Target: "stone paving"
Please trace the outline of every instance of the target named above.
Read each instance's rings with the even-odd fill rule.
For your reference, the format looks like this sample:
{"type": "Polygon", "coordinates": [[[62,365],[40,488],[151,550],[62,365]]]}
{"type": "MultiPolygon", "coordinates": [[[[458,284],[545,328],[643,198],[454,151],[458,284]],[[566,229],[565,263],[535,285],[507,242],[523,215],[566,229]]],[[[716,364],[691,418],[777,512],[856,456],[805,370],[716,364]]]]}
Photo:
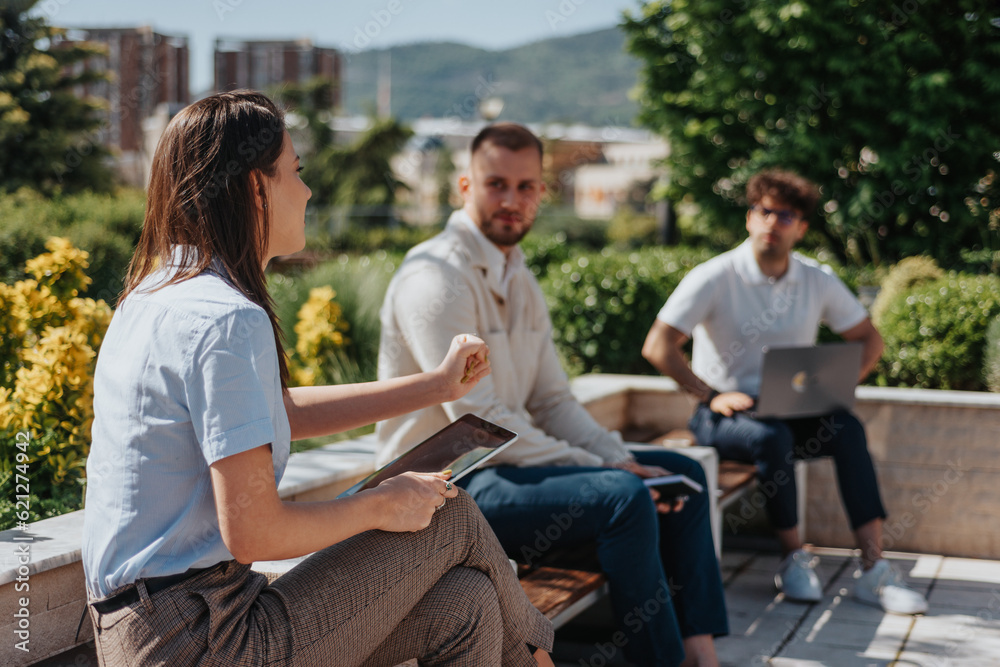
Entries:
{"type": "MultiPolygon", "coordinates": [[[[774,591],[773,575],[780,558],[775,553],[725,550],[722,561],[731,634],[715,642],[722,666],[831,667],[983,667],[1000,665],[1000,562],[891,552],[889,556],[911,585],[928,595],[930,610],[926,615],[914,617],[894,616],[850,598],[856,566],[852,551],[840,549],[813,549],[822,557],[817,570],[824,585],[824,598],[816,604],[793,603],[774,591]]],[[[590,625],[583,634],[580,627],[568,626],[565,634],[561,630],[557,665],[579,667],[624,664],[616,657],[606,661],[594,648],[603,636],[590,625]],[[568,633],[570,642],[562,641],[568,633]]],[[[583,625],[593,622],[593,616],[580,618],[583,625]]]]}

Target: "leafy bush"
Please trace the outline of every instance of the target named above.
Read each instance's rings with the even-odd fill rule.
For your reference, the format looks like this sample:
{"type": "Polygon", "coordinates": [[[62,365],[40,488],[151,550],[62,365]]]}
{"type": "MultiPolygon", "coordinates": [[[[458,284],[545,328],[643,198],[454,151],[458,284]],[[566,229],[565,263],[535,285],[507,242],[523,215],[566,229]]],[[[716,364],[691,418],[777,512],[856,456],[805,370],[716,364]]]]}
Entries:
{"type": "Polygon", "coordinates": [[[690,269],[712,256],[711,251],[682,248],[652,248],[630,253],[617,252],[607,249],[599,253],[580,253],[558,265],[551,265],[541,282],[551,314],[556,342],[568,373],[572,375],[589,372],[649,373],[652,369],[641,356],[641,348],[650,327],[666,299],[690,269]]]}
{"type": "Polygon", "coordinates": [[[881,317],[880,329],[887,348],[876,370],[876,383],[882,386],[908,386],[941,389],[980,390],[984,388],[982,373],[986,343],[986,328],[1000,313],[1000,278],[949,273],[946,277],[898,294],[886,304],[881,317]]]}
{"type": "Polygon", "coordinates": [[[882,316],[890,303],[896,300],[900,294],[911,291],[917,286],[937,280],[944,277],[944,272],[932,258],[924,256],[916,256],[903,259],[892,267],[882,284],[879,294],[872,306],[871,313],[873,322],[877,325],[881,322],[882,316]]]}
{"type": "Polygon", "coordinates": [[[80,294],[112,302],[121,291],[124,274],[137,242],[143,221],[145,194],[140,190],[122,190],[113,195],[87,193],[49,198],[27,189],[22,189],[13,194],[0,196],[0,219],[4,220],[0,233],[0,282],[12,283],[26,277],[23,267],[26,261],[45,251],[45,241],[52,236],[66,237],[75,247],[88,252],[91,283],[80,294]]]}
{"type": "Polygon", "coordinates": [[[336,370],[335,374],[342,383],[371,381],[376,378],[380,327],[379,312],[388,283],[401,259],[400,255],[390,255],[382,250],[368,256],[351,256],[345,255],[298,274],[270,274],[269,289],[275,300],[276,308],[289,349],[297,348],[299,335],[296,331],[297,316],[313,288],[330,287],[336,294],[337,304],[341,310],[340,317],[348,327],[348,340],[344,342],[343,353],[335,356],[343,359],[344,365],[336,370]]]}
{"type": "Polygon", "coordinates": [[[996,317],[989,326],[986,336],[986,344],[984,368],[984,380],[989,391],[996,392],[1000,392],[1000,317],[996,317]]]}
{"type": "Polygon", "coordinates": [[[522,241],[520,245],[525,255],[525,260],[528,267],[536,277],[545,275],[552,264],[561,264],[570,259],[571,248],[567,241],[566,235],[562,232],[554,234],[530,234],[522,241]]]}
{"type": "Polygon", "coordinates": [[[0,283],[0,380],[0,481],[5,490],[0,499],[0,530],[14,525],[15,519],[22,519],[9,506],[15,494],[5,491],[23,476],[31,480],[27,522],[80,507],[93,414],[93,377],[97,351],[111,318],[111,309],[104,301],[78,297],[90,280],[86,275],[88,255],[62,238],[51,238],[46,245],[49,251],[25,263],[25,271],[32,277],[9,285],[0,283]]]}
{"type": "Polygon", "coordinates": [[[569,244],[582,248],[598,251],[607,244],[607,221],[586,219],[579,218],[573,213],[571,208],[546,207],[541,209],[534,224],[532,235],[555,235],[562,234],[569,244]]]}
{"type": "Polygon", "coordinates": [[[655,217],[649,214],[637,212],[628,207],[622,207],[616,212],[607,229],[607,240],[618,246],[632,248],[657,243],[657,226],[655,217]]]}
{"type": "Polygon", "coordinates": [[[404,253],[414,246],[440,232],[442,228],[436,225],[416,226],[402,224],[392,227],[351,225],[344,232],[334,236],[319,232],[311,235],[307,242],[307,248],[314,251],[332,253],[348,253],[367,254],[382,251],[389,253],[404,253]]]}

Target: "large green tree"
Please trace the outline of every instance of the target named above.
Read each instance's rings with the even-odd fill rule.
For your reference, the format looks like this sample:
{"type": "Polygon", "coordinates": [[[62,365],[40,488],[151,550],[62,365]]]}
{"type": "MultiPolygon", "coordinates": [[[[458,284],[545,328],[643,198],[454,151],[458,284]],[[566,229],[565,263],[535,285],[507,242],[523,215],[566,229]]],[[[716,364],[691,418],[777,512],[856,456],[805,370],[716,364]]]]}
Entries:
{"type": "Polygon", "coordinates": [[[78,85],[107,78],[106,72],[91,70],[74,71],[74,65],[92,56],[105,53],[100,45],[64,41],[54,45],[65,31],[49,26],[43,17],[31,12],[37,0],[3,0],[0,4],[0,192],[14,190],[26,186],[48,192],[59,190],[105,189],[111,185],[111,174],[101,161],[107,153],[95,138],[101,124],[100,105],[96,100],[79,98],[72,89],[78,85]]]}
{"type": "Polygon", "coordinates": [[[743,184],[758,169],[782,165],[819,182],[825,204],[813,226],[846,259],[859,263],[887,261],[926,251],[949,267],[964,263],[995,264],[1000,260],[1000,231],[990,211],[998,208],[994,183],[1000,152],[1000,18],[996,4],[982,0],[900,0],[892,4],[870,0],[797,0],[778,2],[739,0],[660,0],[644,4],[639,14],[625,18],[629,49],[644,61],[641,79],[641,122],[668,138],[672,181],[665,196],[698,205],[700,219],[730,243],[742,236],[743,184]]]}

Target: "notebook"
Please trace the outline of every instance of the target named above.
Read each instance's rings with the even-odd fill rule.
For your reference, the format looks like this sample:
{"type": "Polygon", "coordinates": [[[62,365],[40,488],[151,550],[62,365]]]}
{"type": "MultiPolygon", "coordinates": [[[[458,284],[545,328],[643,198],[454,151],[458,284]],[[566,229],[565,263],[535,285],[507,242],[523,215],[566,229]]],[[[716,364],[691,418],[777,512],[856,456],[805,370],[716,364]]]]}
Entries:
{"type": "Polygon", "coordinates": [[[700,493],[704,490],[702,485],[683,474],[671,474],[665,476],[643,479],[644,484],[648,487],[654,488],[659,492],[661,501],[669,500],[673,498],[686,497],[695,493],[700,493]]]}

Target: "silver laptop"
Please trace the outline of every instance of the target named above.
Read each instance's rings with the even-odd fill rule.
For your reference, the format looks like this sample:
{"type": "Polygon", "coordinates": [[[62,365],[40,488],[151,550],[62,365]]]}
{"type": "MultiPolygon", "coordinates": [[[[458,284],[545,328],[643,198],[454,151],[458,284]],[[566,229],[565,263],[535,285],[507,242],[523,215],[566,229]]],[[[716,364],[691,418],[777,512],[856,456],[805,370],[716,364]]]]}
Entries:
{"type": "Polygon", "coordinates": [[[854,403],[854,395],[861,367],[862,343],[852,342],[800,347],[765,348],[762,365],[762,375],[758,398],[749,414],[755,418],[788,418],[818,416],[840,409],[850,409],[854,403]]]}

